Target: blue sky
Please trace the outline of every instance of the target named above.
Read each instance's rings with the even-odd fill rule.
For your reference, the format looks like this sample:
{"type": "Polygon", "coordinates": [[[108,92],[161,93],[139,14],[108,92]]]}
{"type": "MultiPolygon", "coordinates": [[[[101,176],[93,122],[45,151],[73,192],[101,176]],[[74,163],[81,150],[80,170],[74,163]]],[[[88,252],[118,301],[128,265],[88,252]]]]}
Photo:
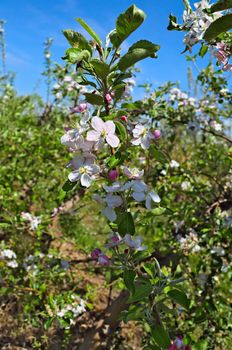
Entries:
{"type": "MultiPolygon", "coordinates": [[[[138,76],[138,84],[150,82],[157,86],[169,80],[180,81],[182,89],[187,89],[187,64],[185,58],[180,52],[184,50],[183,39],[183,33],[176,32],[167,30],[169,12],[174,13],[181,22],[183,7],[182,0],[138,0],[132,1],[125,0],[121,1],[115,0],[108,1],[98,0],[19,0],[1,0],[0,9],[0,16],[7,21],[5,28],[6,34],[7,68],[16,72],[16,86],[21,93],[40,92],[43,96],[45,87],[43,78],[40,74],[43,70],[43,42],[48,37],[55,39],[52,48],[52,58],[57,62],[63,62],[60,58],[68,47],[67,43],[61,31],[68,28],[83,32],[74,18],[81,17],[94,28],[97,33],[103,38],[109,31],[115,27],[114,23],[117,16],[133,3],[145,11],[147,15],[147,19],[139,29],[125,42],[125,48],[137,40],[142,39],[150,40],[161,46],[157,60],[148,59],[138,65],[142,71],[138,76]]],[[[203,62],[199,58],[199,65],[203,66],[203,62]]]]}

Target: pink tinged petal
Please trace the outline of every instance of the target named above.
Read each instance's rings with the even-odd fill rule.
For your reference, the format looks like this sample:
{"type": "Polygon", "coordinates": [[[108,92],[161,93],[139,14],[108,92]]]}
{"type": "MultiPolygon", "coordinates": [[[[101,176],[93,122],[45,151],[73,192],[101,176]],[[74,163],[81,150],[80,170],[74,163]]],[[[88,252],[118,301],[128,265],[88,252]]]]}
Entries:
{"type": "Polygon", "coordinates": [[[114,222],[117,218],[115,211],[111,208],[107,207],[105,208],[100,212],[109,220],[109,221],[114,222]]]}
{"type": "Polygon", "coordinates": [[[108,266],[110,263],[110,258],[107,256],[103,254],[100,254],[98,258],[99,265],[100,264],[104,266],[108,266]]]}
{"type": "Polygon", "coordinates": [[[86,187],[90,187],[90,186],[92,182],[92,178],[87,174],[85,173],[81,175],[81,179],[80,181],[82,186],[86,187]]]}
{"type": "Polygon", "coordinates": [[[100,138],[100,132],[93,130],[87,132],[87,138],[86,136],[87,141],[98,141],[100,138]]]}
{"type": "Polygon", "coordinates": [[[135,138],[137,139],[133,139],[131,142],[132,144],[138,146],[136,145],[140,145],[141,141],[141,138],[135,138]]]}
{"type": "Polygon", "coordinates": [[[74,171],[72,172],[68,175],[68,179],[72,182],[75,182],[79,180],[80,178],[80,173],[78,171],[74,171]]]}
{"type": "Polygon", "coordinates": [[[105,125],[104,121],[100,118],[95,116],[95,117],[92,118],[91,124],[94,129],[100,133],[104,130],[105,125]]]}
{"type": "Polygon", "coordinates": [[[112,134],[108,134],[106,138],[107,143],[112,147],[115,148],[119,145],[120,140],[119,139],[116,135],[112,134]]]}
{"type": "Polygon", "coordinates": [[[140,202],[144,200],[145,200],[145,193],[143,192],[134,192],[133,191],[132,196],[135,200],[140,202]]]}
{"type": "Polygon", "coordinates": [[[114,125],[113,121],[106,121],[104,127],[104,128],[107,132],[108,133],[114,134],[115,132],[115,123],[114,125]]]}

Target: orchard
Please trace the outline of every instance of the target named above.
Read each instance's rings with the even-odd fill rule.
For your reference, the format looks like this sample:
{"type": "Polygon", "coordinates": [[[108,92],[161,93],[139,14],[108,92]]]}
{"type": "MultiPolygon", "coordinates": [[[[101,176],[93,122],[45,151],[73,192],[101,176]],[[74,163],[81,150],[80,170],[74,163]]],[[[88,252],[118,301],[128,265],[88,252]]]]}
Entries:
{"type": "Polygon", "coordinates": [[[46,82],[46,92],[43,98],[35,93],[21,95],[14,86],[14,76],[7,68],[5,37],[6,23],[0,20],[0,38],[2,67],[0,79],[0,153],[1,157],[0,184],[0,345],[3,349],[158,350],[232,350],[232,264],[232,167],[232,95],[230,91],[230,77],[232,70],[232,0],[220,0],[210,3],[206,0],[193,4],[184,0],[182,22],[172,13],[166,20],[170,38],[175,30],[182,32],[183,46],[177,48],[193,67],[202,59],[206,65],[193,76],[189,68],[189,92],[183,91],[177,83],[169,81],[157,87],[147,83],[143,85],[143,98],[134,98],[134,91],[139,73],[136,63],[149,60],[156,66],[162,46],[143,37],[127,48],[126,41],[146,21],[146,13],[135,5],[129,7],[115,19],[115,27],[104,39],[82,18],[76,18],[80,31],[62,28],[66,40],[66,50],[60,53],[64,63],[55,63],[52,59],[53,38],[44,42],[44,67],[43,76],[46,82]]]}

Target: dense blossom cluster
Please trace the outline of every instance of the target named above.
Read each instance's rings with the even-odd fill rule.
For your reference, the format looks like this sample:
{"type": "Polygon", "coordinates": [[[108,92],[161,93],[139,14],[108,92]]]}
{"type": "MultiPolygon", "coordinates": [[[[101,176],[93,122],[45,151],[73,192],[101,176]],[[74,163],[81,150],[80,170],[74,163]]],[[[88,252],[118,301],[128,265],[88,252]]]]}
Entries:
{"type": "Polygon", "coordinates": [[[210,7],[209,1],[207,0],[203,0],[199,2],[194,4],[195,8],[195,11],[193,11],[189,8],[184,11],[183,16],[184,23],[182,27],[189,31],[188,32],[185,36],[184,38],[184,42],[189,49],[191,50],[192,46],[196,44],[199,41],[203,39],[204,34],[206,30],[213,21],[221,16],[221,15],[220,11],[215,14],[210,14],[210,15],[205,11],[204,10],[210,7]]]}

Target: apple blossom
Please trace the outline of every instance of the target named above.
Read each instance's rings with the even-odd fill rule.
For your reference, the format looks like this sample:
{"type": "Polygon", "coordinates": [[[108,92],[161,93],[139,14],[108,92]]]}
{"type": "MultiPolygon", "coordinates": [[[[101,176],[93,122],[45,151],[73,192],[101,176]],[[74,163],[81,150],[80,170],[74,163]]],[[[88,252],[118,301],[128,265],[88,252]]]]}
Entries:
{"type": "Polygon", "coordinates": [[[143,241],[141,237],[139,236],[138,236],[133,239],[132,240],[132,236],[130,234],[126,234],[124,238],[123,239],[124,243],[130,248],[137,251],[142,251],[147,249],[147,247],[146,246],[142,246],[142,241],[143,241]]]}
{"type": "Polygon", "coordinates": [[[93,141],[97,142],[98,146],[101,147],[104,145],[104,141],[106,141],[111,147],[115,148],[119,145],[119,141],[120,142],[118,138],[115,134],[115,125],[112,121],[108,121],[104,122],[101,118],[97,117],[93,117],[91,123],[92,126],[94,130],[88,131],[87,136],[87,140],[89,141],[93,141]]]}
{"type": "Polygon", "coordinates": [[[178,168],[180,165],[177,161],[173,160],[171,160],[170,165],[171,168],[178,168]]]}
{"type": "Polygon", "coordinates": [[[152,202],[157,203],[159,203],[161,200],[157,193],[155,191],[152,191],[148,192],[148,193],[146,197],[145,205],[148,210],[152,209],[152,202]]]}
{"type": "Polygon", "coordinates": [[[131,142],[134,145],[142,145],[140,146],[144,149],[148,149],[152,140],[154,139],[154,137],[147,127],[141,124],[137,124],[133,130],[132,129],[133,137],[133,138],[131,142]]]}
{"type": "Polygon", "coordinates": [[[100,167],[94,164],[93,163],[93,159],[91,158],[87,158],[81,155],[76,157],[68,164],[71,165],[74,169],[74,171],[69,174],[68,177],[71,182],[75,182],[79,180],[80,180],[81,185],[85,187],[89,187],[91,185],[92,181],[95,177],[93,176],[100,172],[100,167]]]}
{"type": "Polygon", "coordinates": [[[124,175],[128,177],[130,179],[139,179],[143,176],[144,172],[144,170],[141,170],[141,171],[137,168],[129,169],[131,168],[124,167],[123,170],[124,175]]]}
{"type": "Polygon", "coordinates": [[[41,218],[39,217],[34,216],[27,212],[21,212],[21,216],[25,221],[29,221],[30,222],[30,226],[32,230],[36,230],[41,222],[41,218]]]}
{"type": "Polygon", "coordinates": [[[87,111],[88,107],[88,106],[87,102],[83,102],[85,103],[80,103],[78,106],[78,112],[83,113],[87,111]]]}
{"type": "Polygon", "coordinates": [[[108,243],[105,244],[105,247],[108,248],[112,248],[117,246],[121,244],[122,242],[123,244],[123,240],[119,234],[114,232],[114,233],[111,234],[108,240],[108,243]]]}
{"type": "Polygon", "coordinates": [[[100,253],[98,259],[98,263],[104,266],[108,266],[110,263],[110,258],[104,254],[102,253],[100,253]]]}

